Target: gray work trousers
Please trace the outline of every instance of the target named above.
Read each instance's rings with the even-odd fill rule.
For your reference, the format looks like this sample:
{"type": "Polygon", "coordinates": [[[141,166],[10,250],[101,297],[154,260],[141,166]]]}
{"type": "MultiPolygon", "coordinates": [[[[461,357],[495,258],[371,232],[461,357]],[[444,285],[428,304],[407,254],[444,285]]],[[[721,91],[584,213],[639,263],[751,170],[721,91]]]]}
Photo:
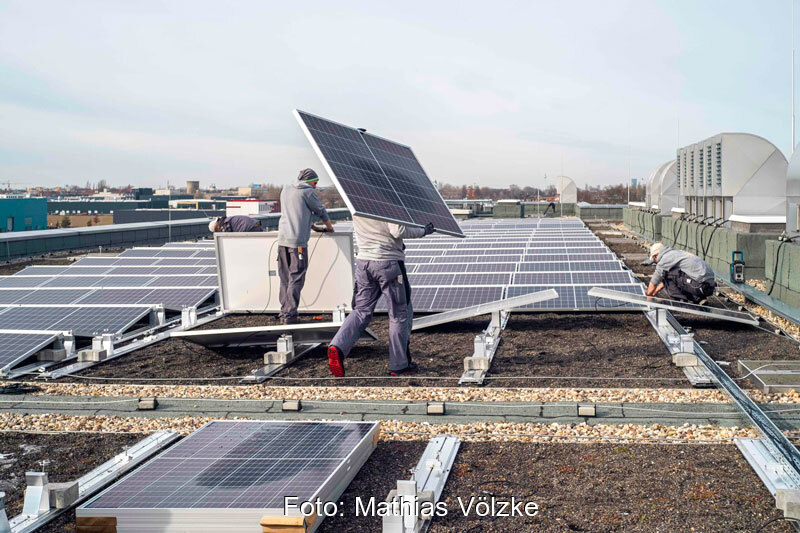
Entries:
{"type": "Polygon", "coordinates": [[[389,368],[393,371],[405,369],[410,365],[409,342],[413,317],[410,295],[410,288],[403,261],[378,261],[356,260],[355,291],[352,310],[330,344],[338,348],[345,358],[372,319],[375,307],[381,295],[385,296],[389,317],[389,368]]]}
{"type": "Polygon", "coordinates": [[[300,296],[304,285],[308,262],[307,249],[302,255],[302,260],[297,248],[278,246],[278,272],[280,280],[279,301],[281,307],[279,318],[285,321],[295,321],[298,315],[297,310],[300,300],[300,296]]]}

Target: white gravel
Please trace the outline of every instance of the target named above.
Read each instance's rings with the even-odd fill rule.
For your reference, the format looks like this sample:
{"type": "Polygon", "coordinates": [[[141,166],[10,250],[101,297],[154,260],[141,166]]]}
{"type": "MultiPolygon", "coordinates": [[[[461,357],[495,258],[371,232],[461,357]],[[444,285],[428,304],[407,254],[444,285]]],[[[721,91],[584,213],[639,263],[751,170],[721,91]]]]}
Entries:
{"type": "MultiPolygon", "coordinates": [[[[731,443],[735,437],[758,437],[755,430],[750,428],[703,426],[687,424],[680,426],[648,425],[605,425],[516,423],[494,422],[466,424],[443,424],[417,423],[383,420],[382,425],[381,440],[427,440],[438,434],[459,435],[463,440],[472,441],[570,442],[601,442],[606,441],[698,443],[731,443]]],[[[0,431],[39,432],[88,432],[149,433],[159,430],[171,430],[187,434],[213,419],[207,418],[145,418],[105,416],[79,416],[44,414],[25,415],[21,414],[0,413],[0,431]]]]}
{"type": "MultiPolygon", "coordinates": [[[[279,386],[161,385],[52,383],[29,382],[24,384],[42,389],[34,394],[60,396],[139,397],[229,399],[263,399],[340,400],[433,401],[464,402],[468,401],[505,402],[620,402],[643,403],[724,403],[728,401],[725,394],[715,389],[619,388],[505,388],[413,387],[343,387],[279,386]]],[[[758,403],[800,403],[800,392],[783,393],[766,395],[757,390],[751,390],[747,393],[758,403]]]]}

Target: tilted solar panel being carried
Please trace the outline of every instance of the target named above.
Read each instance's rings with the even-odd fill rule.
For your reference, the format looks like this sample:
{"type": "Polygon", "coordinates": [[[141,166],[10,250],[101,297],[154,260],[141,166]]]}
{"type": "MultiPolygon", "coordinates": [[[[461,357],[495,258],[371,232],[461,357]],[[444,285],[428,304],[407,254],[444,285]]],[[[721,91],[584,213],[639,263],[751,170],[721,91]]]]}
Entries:
{"type": "Polygon", "coordinates": [[[301,127],[323,163],[353,215],[357,215],[419,227],[432,223],[438,232],[463,237],[463,232],[410,148],[386,139],[316,116],[295,109],[295,114],[301,127]]]}

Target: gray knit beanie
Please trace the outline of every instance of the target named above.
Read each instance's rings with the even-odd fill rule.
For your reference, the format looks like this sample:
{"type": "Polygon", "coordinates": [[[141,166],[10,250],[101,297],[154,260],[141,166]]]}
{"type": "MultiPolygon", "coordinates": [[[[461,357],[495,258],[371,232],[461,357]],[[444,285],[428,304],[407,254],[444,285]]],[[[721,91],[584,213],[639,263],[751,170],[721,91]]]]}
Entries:
{"type": "Polygon", "coordinates": [[[307,168],[299,172],[298,181],[309,182],[317,181],[319,179],[317,174],[312,168],[307,168]]]}

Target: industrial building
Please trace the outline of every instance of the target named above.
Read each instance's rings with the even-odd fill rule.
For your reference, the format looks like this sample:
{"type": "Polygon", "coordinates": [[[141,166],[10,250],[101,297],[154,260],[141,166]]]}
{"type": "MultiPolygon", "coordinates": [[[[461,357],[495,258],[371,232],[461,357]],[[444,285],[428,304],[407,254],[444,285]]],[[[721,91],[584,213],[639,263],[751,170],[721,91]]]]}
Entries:
{"type": "Polygon", "coordinates": [[[0,195],[0,232],[13,232],[42,230],[47,228],[47,200],[44,198],[38,198],[9,195],[0,195]]]}

